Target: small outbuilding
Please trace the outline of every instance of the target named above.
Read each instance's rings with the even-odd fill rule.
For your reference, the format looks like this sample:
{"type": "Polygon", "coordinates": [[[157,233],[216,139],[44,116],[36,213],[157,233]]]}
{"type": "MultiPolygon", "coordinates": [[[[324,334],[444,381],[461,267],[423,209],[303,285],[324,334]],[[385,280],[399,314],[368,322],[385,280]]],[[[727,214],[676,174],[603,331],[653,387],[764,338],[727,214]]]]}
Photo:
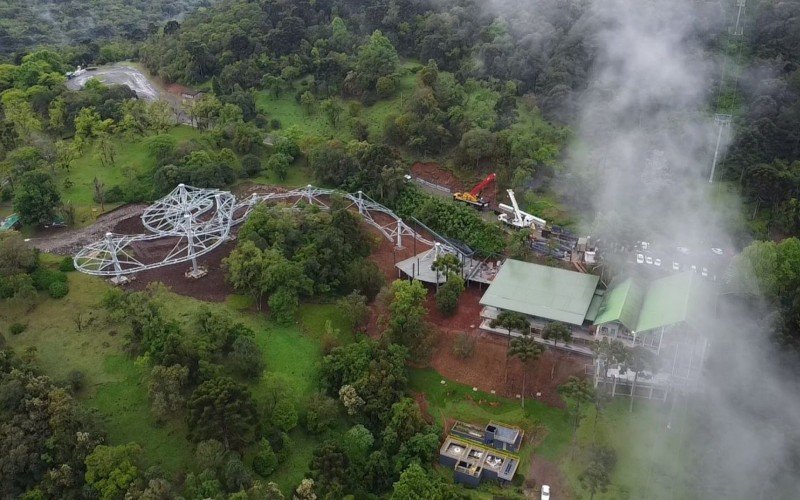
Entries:
{"type": "Polygon", "coordinates": [[[490,421],[484,429],[472,424],[456,421],[440,449],[439,464],[453,468],[455,481],[476,488],[482,480],[496,480],[502,482],[511,482],[521,461],[517,455],[524,433],[521,429],[490,421]]]}

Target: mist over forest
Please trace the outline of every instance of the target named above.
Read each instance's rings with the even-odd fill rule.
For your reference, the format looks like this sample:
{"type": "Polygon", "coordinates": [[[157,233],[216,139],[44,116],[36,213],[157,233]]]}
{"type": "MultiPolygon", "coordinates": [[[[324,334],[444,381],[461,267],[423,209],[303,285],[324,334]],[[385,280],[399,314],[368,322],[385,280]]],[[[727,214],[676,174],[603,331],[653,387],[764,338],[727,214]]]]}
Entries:
{"type": "Polygon", "coordinates": [[[526,498],[558,499],[795,498],[800,488],[800,90],[800,3],[777,0],[674,0],[326,0],[44,1],[0,3],[0,498],[105,498],[109,499],[526,498]],[[509,446],[491,426],[523,437],[509,446]]]}

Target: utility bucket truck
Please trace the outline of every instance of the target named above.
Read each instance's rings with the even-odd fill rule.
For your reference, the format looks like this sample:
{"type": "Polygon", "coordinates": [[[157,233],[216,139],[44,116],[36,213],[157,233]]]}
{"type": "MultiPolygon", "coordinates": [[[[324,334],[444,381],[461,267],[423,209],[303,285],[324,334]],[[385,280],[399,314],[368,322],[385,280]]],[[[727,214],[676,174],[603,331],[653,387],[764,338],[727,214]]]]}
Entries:
{"type": "Polygon", "coordinates": [[[482,181],[478,184],[469,192],[457,192],[453,194],[453,199],[470,205],[480,210],[484,210],[489,205],[488,201],[480,197],[481,192],[491,183],[496,179],[496,173],[491,173],[482,181]]]}
{"type": "Polygon", "coordinates": [[[514,194],[513,190],[509,189],[507,190],[512,206],[499,203],[499,208],[507,213],[501,213],[498,217],[499,221],[517,229],[530,228],[533,224],[543,229],[546,225],[546,221],[542,219],[520,210],[514,194]]]}

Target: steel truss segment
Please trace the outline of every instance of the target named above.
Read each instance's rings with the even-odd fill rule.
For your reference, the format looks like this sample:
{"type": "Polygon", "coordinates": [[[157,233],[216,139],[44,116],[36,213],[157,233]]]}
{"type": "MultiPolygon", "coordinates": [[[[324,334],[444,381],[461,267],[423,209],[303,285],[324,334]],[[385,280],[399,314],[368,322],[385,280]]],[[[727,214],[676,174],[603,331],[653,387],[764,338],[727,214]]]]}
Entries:
{"type": "Polygon", "coordinates": [[[400,246],[404,237],[410,237],[426,245],[433,246],[434,242],[422,237],[391,210],[372,199],[362,192],[348,193],[332,189],[318,188],[310,185],[283,192],[273,192],[260,195],[254,194],[244,200],[237,200],[232,193],[216,189],[200,188],[179,184],[174,190],[145,209],[141,217],[142,223],[150,234],[124,235],[108,233],[101,239],[84,247],[73,258],[76,270],[93,275],[119,277],[123,275],[190,261],[196,269],[197,258],[213,250],[229,239],[231,227],[245,221],[256,205],[267,202],[286,202],[293,210],[305,205],[314,205],[323,210],[331,210],[330,197],[337,196],[348,202],[346,209],[355,208],[367,223],[377,229],[390,241],[400,246]],[[145,262],[137,253],[135,245],[166,238],[177,238],[176,243],[155,262],[145,262]],[[372,215],[379,214],[392,220],[385,223],[378,222],[372,215]]]}

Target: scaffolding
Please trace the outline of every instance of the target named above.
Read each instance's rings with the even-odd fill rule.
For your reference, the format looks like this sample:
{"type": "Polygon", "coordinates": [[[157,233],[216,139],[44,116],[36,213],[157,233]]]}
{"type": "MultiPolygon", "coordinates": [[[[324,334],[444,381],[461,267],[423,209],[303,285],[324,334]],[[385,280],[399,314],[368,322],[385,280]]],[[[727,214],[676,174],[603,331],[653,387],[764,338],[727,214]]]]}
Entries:
{"type": "Polygon", "coordinates": [[[289,191],[253,195],[239,202],[231,192],[201,188],[179,184],[173,191],[145,209],[141,217],[142,223],[151,234],[126,235],[107,233],[104,238],[81,249],[73,258],[76,270],[87,274],[111,277],[114,282],[121,283],[128,280],[127,275],[184,262],[192,262],[186,277],[200,278],[206,272],[198,263],[198,258],[212,251],[231,238],[231,228],[245,220],[256,205],[267,202],[285,203],[294,210],[309,204],[329,211],[331,197],[338,197],[346,202],[345,208],[356,210],[366,222],[380,231],[389,241],[402,249],[404,236],[433,247],[434,242],[423,237],[388,208],[373,200],[363,192],[347,193],[332,189],[318,188],[310,185],[289,191]],[[167,250],[153,258],[144,259],[137,250],[158,240],[160,244],[167,243],[167,250]]]}

